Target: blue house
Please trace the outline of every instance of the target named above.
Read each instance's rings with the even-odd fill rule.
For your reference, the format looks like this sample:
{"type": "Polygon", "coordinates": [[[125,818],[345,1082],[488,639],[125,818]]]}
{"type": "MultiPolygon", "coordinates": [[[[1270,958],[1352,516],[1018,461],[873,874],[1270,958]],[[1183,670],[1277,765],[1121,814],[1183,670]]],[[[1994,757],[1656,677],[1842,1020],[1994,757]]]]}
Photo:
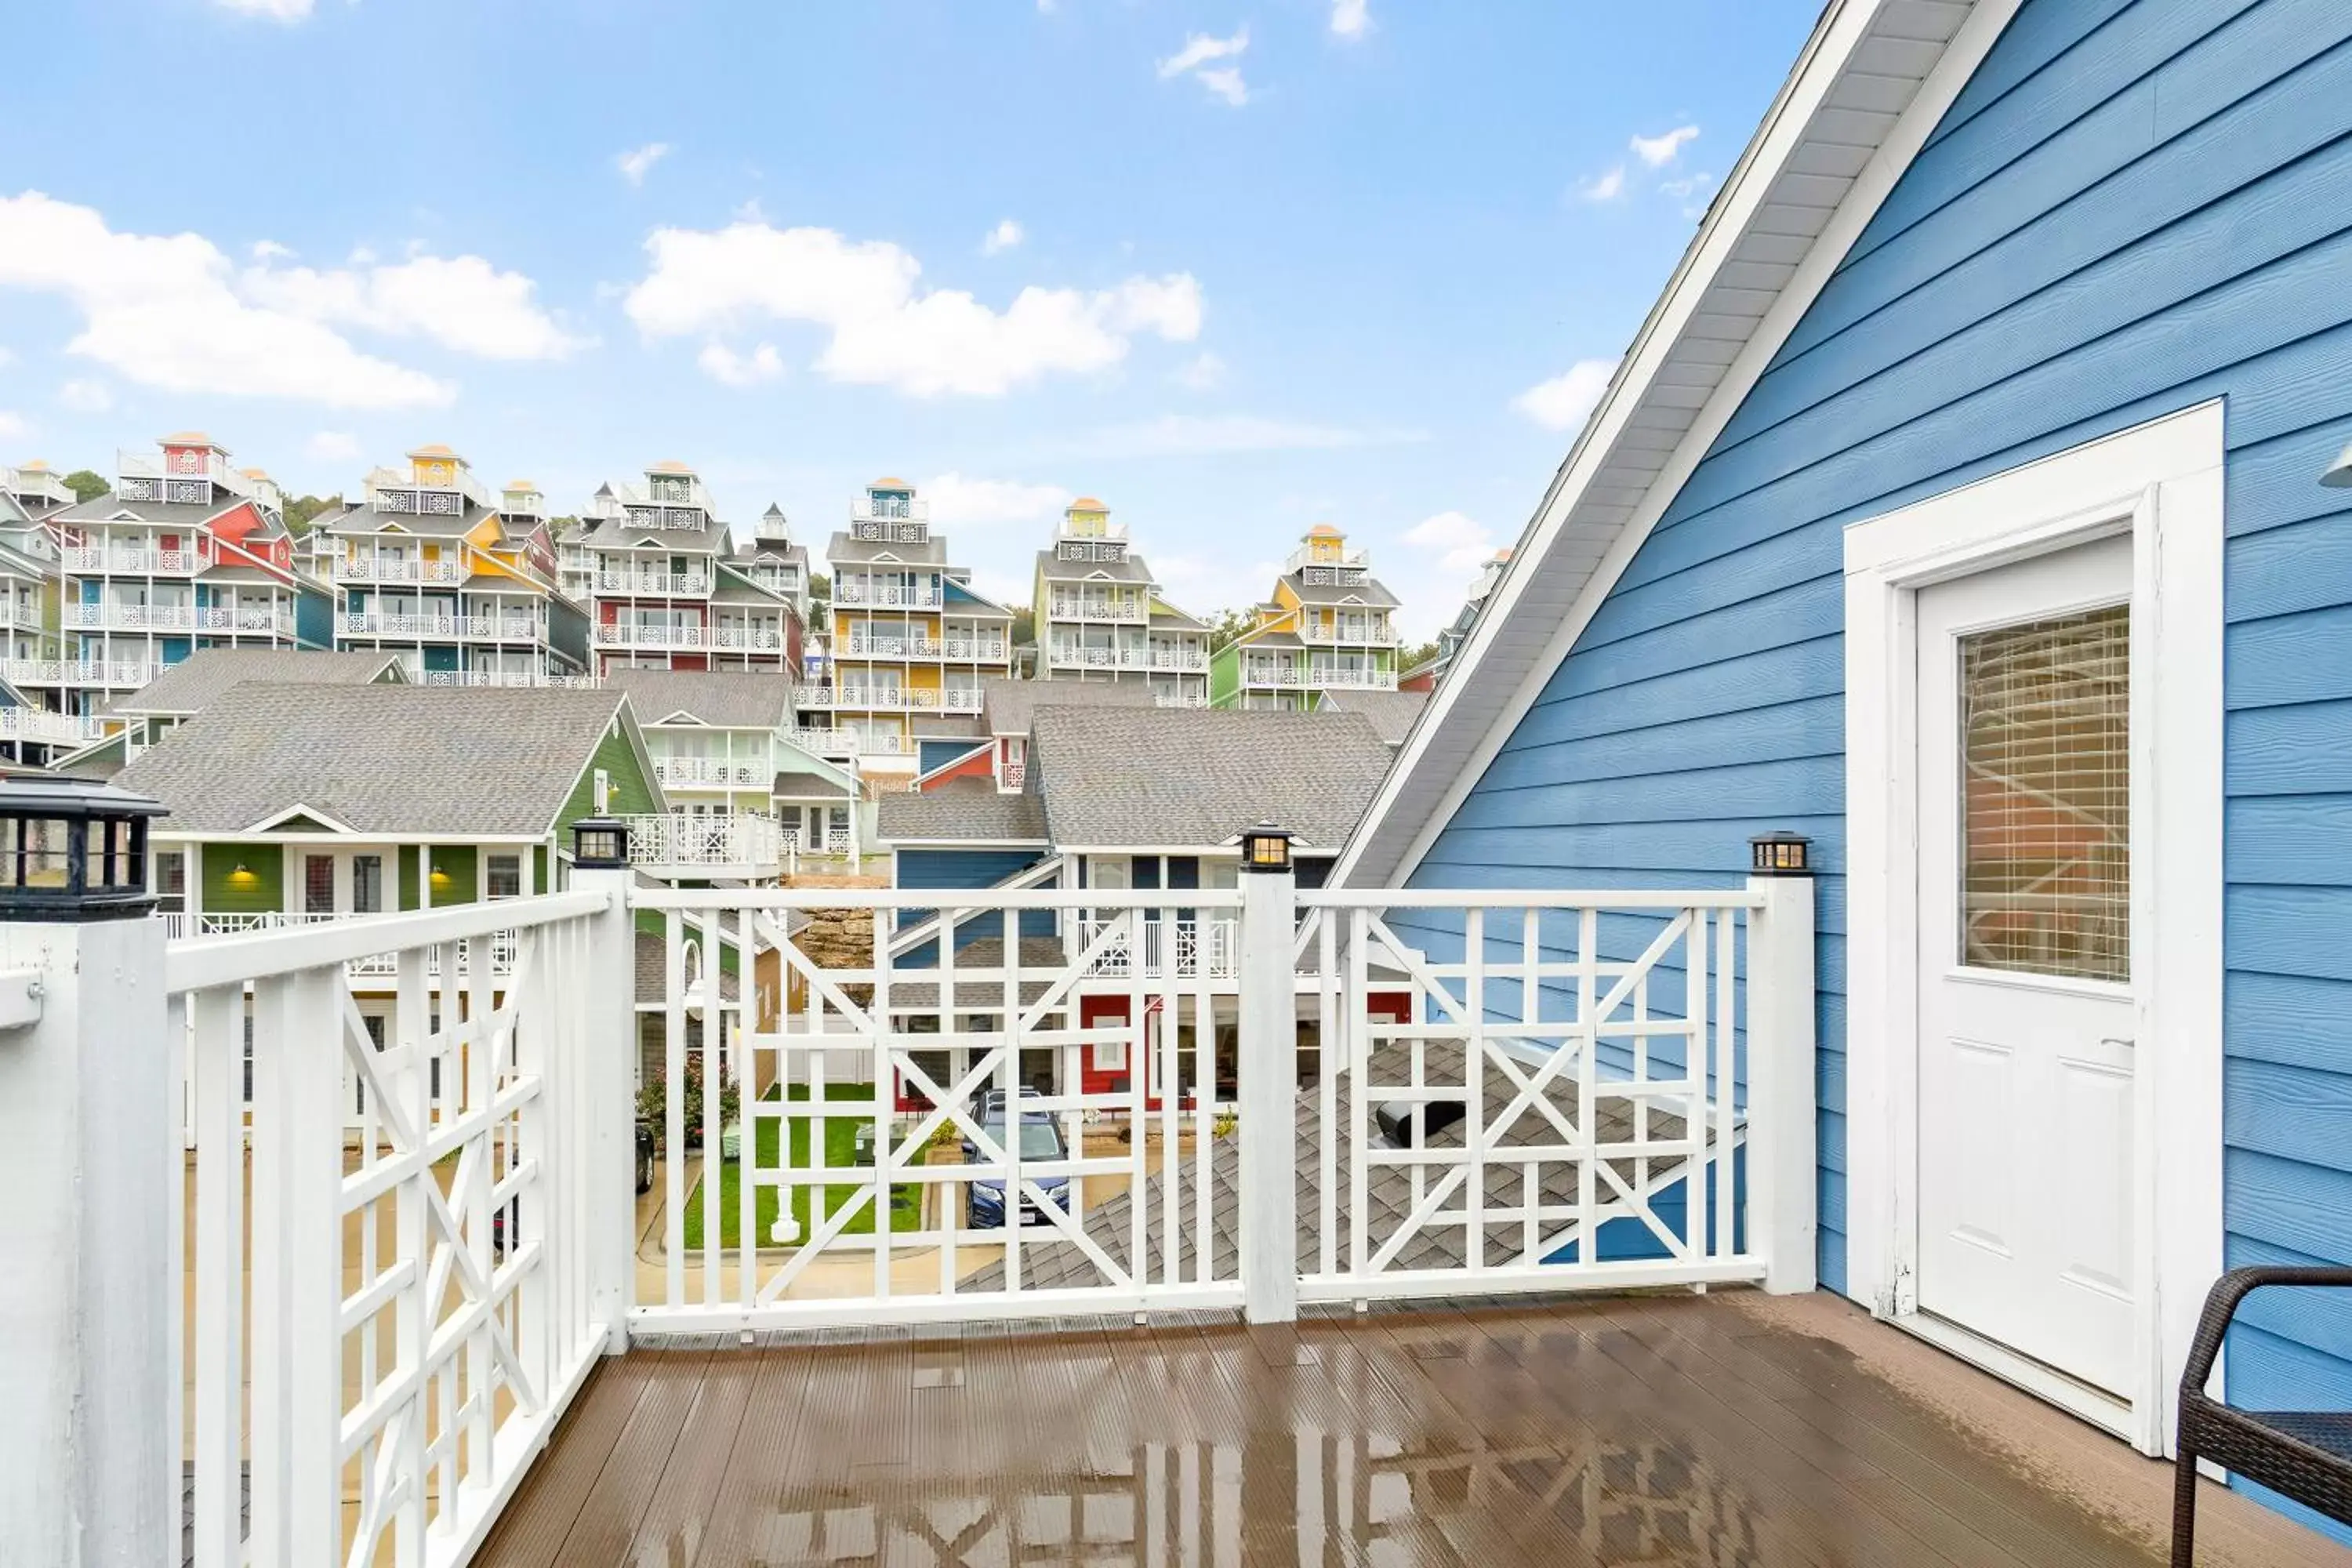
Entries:
{"type": "MultiPolygon", "coordinates": [[[[2224,1266],[2352,1257],[2352,493],[2321,484],[2352,434],[2352,7],[2281,0],[1850,0],[1830,7],[1543,498],[1496,589],[1338,868],[1351,886],[1684,887],[1736,879],[1750,834],[1786,827],[1811,836],[1818,865],[1819,1279],[1876,1313],[2158,1454],[2203,1293],[2224,1266]]],[[[2232,1402],[2273,1408],[2352,1407],[2352,1309],[2254,1296],[2228,1343],[2223,1376],[2232,1402]]]]}

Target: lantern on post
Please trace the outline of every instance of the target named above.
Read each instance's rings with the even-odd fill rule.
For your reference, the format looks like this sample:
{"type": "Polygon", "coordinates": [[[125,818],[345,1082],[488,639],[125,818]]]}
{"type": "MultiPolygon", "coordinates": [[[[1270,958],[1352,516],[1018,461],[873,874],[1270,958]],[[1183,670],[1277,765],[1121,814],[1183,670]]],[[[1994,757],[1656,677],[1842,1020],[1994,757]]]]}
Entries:
{"type": "Polygon", "coordinates": [[[1293,868],[1291,844],[1295,835],[1267,820],[1262,820],[1258,825],[1242,834],[1242,869],[1255,873],[1286,873],[1293,868]]]}
{"type": "Polygon", "coordinates": [[[1785,829],[1752,837],[1750,875],[1759,877],[1810,877],[1814,874],[1810,860],[1810,838],[1785,829]]]}
{"type": "Polygon", "coordinates": [[[572,827],[574,868],[582,870],[625,870],[629,865],[629,830],[625,824],[611,817],[593,816],[575,820],[572,827]]]}
{"type": "Polygon", "coordinates": [[[21,922],[74,922],[144,917],[154,902],[148,887],[149,821],[167,814],[161,803],[100,780],[64,776],[22,776],[0,781],[0,921],[21,922]]]}

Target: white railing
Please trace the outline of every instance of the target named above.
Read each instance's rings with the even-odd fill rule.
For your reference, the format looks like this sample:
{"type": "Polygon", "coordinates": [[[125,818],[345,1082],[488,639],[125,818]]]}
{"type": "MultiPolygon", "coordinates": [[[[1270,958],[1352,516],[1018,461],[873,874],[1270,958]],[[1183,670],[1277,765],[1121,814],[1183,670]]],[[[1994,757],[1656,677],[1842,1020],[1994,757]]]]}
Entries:
{"type": "Polygon", "coordinates": [[[336,581],[396,582],[443,584],[460,584],[470,574],[468,566],[458,561],[426,561],[386,556],[379,557],[348,552],[335,557],[333,572],[336,581]]]}
{"type": "Polygon", "coordinates": [[[1294,664],[1272,665],[1245,661],[1243,679],[1245,685],[1298,687],[1307,684],[1304,670],[1294,664]]]}
{"type": "Polygon", "coordinates": [[[1001,661],[1008,658],[1008,644],[1001,638],[962,637],[951,635],[943,639],[943,657],[951,660],[1001,661]]]}
{"type": "Polygon", "coordinates": [[[1303,640],[1311,643],[1391,646],[1397,639],[1392,627],[1365,622],[1342,622],[1328,626],[1309,620],[1300,625],[1299,635],[1303,640]]]}
{"type": "Polygon", "coordinates": [[[630,829],[630,858],[635,866],[679,873],[729,871],[738,876],[775,875],[783,848],[777,824],[772,817],[744,812],[707,813],[669,812],[622,817],[630,829]]]}
{"type": "Polygon", "coordinates": [[[1285,559],[1284,572],[1326,568],[1346,571],[1366,569],[1369,565],[1369,552],[1362,548],[1344,549],[1327,544],[1302,543],[1285,559]]]}
{"type": "Polygon", "coordinates": [[[1241,1259],[1213,1205],[1239,1160],[1217,1089],[1213,992],[1204,982],[1092,974],[1102,950],[1148,911],[1173,921],[1180,899],[1209,919],[1238,910],[1234,891],[1110,895],[1048,890],[931,893],[800,889],[636,891],[632,904],[667,922],[661,1075],[666,1090],[657,1278],[642,1275],[632,1326],[649,1331],[692,1331],[1227,1307],[1241,1303],[1241,1259]],[[955,941],[901,953],[816,950],[786,934],[795,910],[966,910],[1051,925],[1084,904],[1105,921],[1096,949],[1066,953],[967,924],[955,941]],[[731,995],[714,948],[773,952],[796,1005],[745,984],[731,995]],[[740,1086],[736,1135],[713,1116],[692,1127],[682,1113],[689,1075],[740,1086]],[[1055,1063],[1055,1080],[1020,1092],[1041,1056],[1055,1063]],[[711,1177],[728,1164],[739,1178],[722,1186],[711,1177]],[[871,1153],[851,1156],[853,1128],[871,1153]]]}
{"type": "Polygon", "coordinates": [[[446,616],[408,614],[339,613],[336,618],[337,632],[346,635],[402,637],[464,637],[482,640],[530,642],[544,637],[544,626],[529,617],[461,615],[446,616]]]}
{"type": "Polygon", "coordinates": [[[677,785],[730,786],[772,784],[774,776],[772,771],[765,765],[697,757],[655,758],[655,768],[658,781],[666,786],[677,785]]]}
{"type": "Polygon", "coordinates": [[[599,569],[595,574],[596,592],[609,594],[646,594],[698,596],[707,595],[710,587],[710,576],[705,573],[669,574],[637,571],[614,571],[599,569]]]}
{"type": "Polygon", "coordinates": [[[922,497],[896,498],[877,504],[869,492],[861,492],[851,501],[852,537],[869,542],[921,542],[928,537],[929,502],[922,497]]]}
{"type": "Polygon", "coordinates": [[[1302,569],[1302,581],[1308,585],[1333,586],[1360,586],[1367,583],[1370,574],[1364,566],[1339,567],[1325,565],[1308,565],[1302,569]]]}
{"type": "Polygon", "coordinates": [[[1013,761],[1003,764],[1001,773],[1001,787],[1007,792],[1018,793],[1025,787],[1026,770],[1024,761],[1013,761]]]}
{"type": "Polygon", "coordinates": [[[622,962],[604,917],[614,893],[601,889],[511,903],[172,944],[164,985],[188,1022],[194,1162],[184,1383],[189,1390],[190,1556],[196,1568],[389,1562],[438,1568],[470,1559],[613,1336],[620,1306],[604,1243],[616,1185],[604,1167],[626,1160],[615,1074],[597,1072],[585,1044],[605,1039],[594,983],[622,962]],[[380,1012],[363,1013],[348,972],[388,941],[394,982],[380,1012]],[[517,931],[512,972],[502,983],[458,952],[506,925],[517,931]]]}
{"type": "Polygon", "coordinates": [[[60,562],[65,572],[78,574],[188,574],[204,569],[208,563],[205,556],[197,551],[77,546],[60,551],[60,562]]]}
{"type": "MultiPolygon", "coordinates": [[[[192,915],[183,912],[164,912],[158,917],[165,923],[167,942],[186,942],[334,924],[379,923],[405,918],[402,912],[352,912],[268,911],[236,913],[213,912],[192,915]]],[[[347,964],[352,977],[385,977],[397,973],[397,952],[387,951],[354,958],[347,964]]],[[[491,939],[492,974],[504,975],[511,971],[516,951],[515,932],[509,930],[496,932],[491,939]]],[[[427,959],[429,972],[438,973],[440,957],[436,952],[427,959]]],[[[461,968],[466,961],[467,943],[462,941],[457,944],[461,968]]]]}
{"type": "Polygon", "coordinates": [[[92,661],[26,659],[0,660],[0,668],[13,683],[38,685],[90,685],[111,688],[135,688],[144,686],[162,674],[166,667],[159,661],[92,661]]]}
{"type": "Polygon", "coordinates": [[[914,636],[898,637],[873,634],[853,627],[845,653],[846,657],[870,657],[901,658],[939,658],[943,652],[940,639],[914,636]]]}
{"type": "Polygon", "coordinates": [[[167,630],[194,630],[198,614],[192,605],[158,605],[114,604],[101,601],[69,603],[62,606],[62,624],[68,627],[118,626],[130,629],[167,630]]]}
{"type": "Polygon", "coordinates": [[[835,604],[932,608],[939,607],[942,601],[942,589],[929,585],[909,586],[897,584],[878,584],[853,578],[837,578],[834,581],[832,596],[835,604]]]}
{"type": "Polygon", "coordinates": [[[811,726],[793,728],[782,732],[786,742],[804,752],[822,756],[855,754],[860,748],[859,732],[852,729],[811,726]]]}
{"type": "MultiPolygon", "coordinates": [[[[1188,913],[1181,918],[1145,917],[1141,921],[1141,978],[1228,979],[1234,977],[1238,931],[1237,917],[1201,919],[1188,913]]],[[[1076,919],[1076,946],[1097,954],[1087,973],[1094,976],[1124,976],[1136,972],[1136,951],[1129,935],[1134,923],[1124,915],[1106,917],[1085,911],[1076,919]]]]}
{"type": "Polygon", "coordinates": [[[232,607],[205,607],[196,612],[197,629],[239,632],[267,632],[292,637],[295,630],[295,616],[290,609],[271,606],[263,608],[232,607]]]}
{"type": "Polygon", "coordinates": [[[1155,691],[1154,696],[1154,706],[1160,708],[1188,709],[1205,708],[1211,705],[1205,689],[1187,691],[1155,691]]]}
{"type": "Polygon", "coordinates": [[[1054,619],[1087,621],[1143,622],[1149,620],[1149,603],[1140,597],[1130,601],[1102,601],[1055,596],[1049,600],[1049,616],[1054,619]]]}
{"type": "Polygon", "coordinates": [[[1065,642],[1050,644],[1050,659],[1055,665],[1085,668],[1107,668],[1146,670],[1202,670],[1207,668],[1207,655],[1200,649],[1134,647],[1094,647],[1065,642]]]}
{"type": "Polygon", "coordinates": [[[594,639],[600,645],[619,647],[700,647],[706,645],[707,628],[699,625],[670,625],[642,623],[612,622],[598,624],[594,629],[594,639]]]}
{"type": "Polygon", "coordinates": [[[785,646],[781,626],[771,625],[752,626],[722,624],[710,632],[710,646],[723,649],[744,649],[766,651],[781,650],[785,646]]]}
{"type": "Polygon", "coordinates": [[[105,731],[102,721],[95,717],[66,714],[33,707],[12,706],[0,709],[0,741],[79,746],[103,738],[105,731]]]}
{"type": "Polygon", "coordinates": [[[411,671],[408,678],[412,683],[428,686],[464,687],[529,687],[571,689],[601,689],[603,683],[598,677],[584,674],[524,669],[492,669],[411,671]]]}

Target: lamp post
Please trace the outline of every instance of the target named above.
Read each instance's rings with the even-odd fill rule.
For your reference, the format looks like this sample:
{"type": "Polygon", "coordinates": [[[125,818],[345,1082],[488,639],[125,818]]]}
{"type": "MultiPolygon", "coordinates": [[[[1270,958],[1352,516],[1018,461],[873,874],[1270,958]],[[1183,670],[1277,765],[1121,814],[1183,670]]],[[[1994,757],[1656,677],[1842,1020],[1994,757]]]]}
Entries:
{"type": "Polygon", "coordinates": [[[0,1562],[148,1563],[175,1560],[180,1551],[181,1329],[184,1175],[179,1076],[165,1010],[163,921],[149,919],[148,829],[161,805],[100,781],[39,775],[0,781],[0,1247],[12,1265],[0,1275],[0,1562]]]}
{"type": "Polygon", "coordinates": [[[574,870],[626,870],[629,866],[629,829],[625,823],[610,817],[595,816],[576,819],[572,826],[574,870]]]}
{"type": "Polygon", "coordinates": [[[1252,1322],[1283,1322],[1296,1320],[1297,1288],[1295,1173],[1297,1152],[1297,1021],[1293,952],[1296,894],[1291,833],[1268,820],[1242,833],[1238,1082],[1241,1261],[1245,1318],[1252,1322]]]}
{"type": "MultiPolygon", "coordinates": [[[[611,1325],[605,1353],[617,1354],[625,1350],[635,1241],[634,1226],[635,1096],[634,1086],[635,1014],[624,1009],[591,1009],[583,1043],[589,1089],[598,1108],[587,1168],[593,1212],[607,1217],[591,1242],[593,1258],[592,1315],[611,1325]]],[[[629,826],[625,822],[600,815],[574,820],[572,829],[573,856],[571,891],[604,891],[610,901],[589,923],[590,974],[634,975],[636,938],[628,898],[632,880],[629,826]]]]}
{"type": "Polygon", "coordinates": [[[1814,897],[1811,839],[1782,829],[1751,838],[1748,889],[1759,900],[1748,915],[1747,998],[1749,1133],[1744,1157],[1748,1180],[1746,1226],[1748,1245],[1766,1257],[1765,1289],[1772,1293],[1805,1292],[1816,1288],[1818,1222],[1814,1179],[1817,1159],[1814,897]]]}

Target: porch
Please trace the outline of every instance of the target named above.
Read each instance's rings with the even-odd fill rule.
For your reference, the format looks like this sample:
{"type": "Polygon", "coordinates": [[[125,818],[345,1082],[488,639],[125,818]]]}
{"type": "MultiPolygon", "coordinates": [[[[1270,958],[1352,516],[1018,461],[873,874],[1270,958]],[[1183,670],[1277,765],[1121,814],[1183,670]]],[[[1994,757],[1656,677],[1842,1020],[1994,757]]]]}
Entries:
{"type": "MultiPolygon", "coordinates": [[[[1782,1298],[1718,1290],[1307,1315],[1295,1325],[1255,1327],[1205,1313],[1174,1320],[852,1329],[815,1336],[687,1337],[641,1342],[589,1383],[477,1561],[487,1568],[564,1564],[1370,1563],[1530,1565],[1866,1563],[2143,1566],[2163,1563],[2170,1470],[1822,1294],[1782,1298]]],[[[2344,1559],[2318,1538],[2216,1487],[2202,1501],[2202,1563],[2317,1568],[2344,1559]]]]}

